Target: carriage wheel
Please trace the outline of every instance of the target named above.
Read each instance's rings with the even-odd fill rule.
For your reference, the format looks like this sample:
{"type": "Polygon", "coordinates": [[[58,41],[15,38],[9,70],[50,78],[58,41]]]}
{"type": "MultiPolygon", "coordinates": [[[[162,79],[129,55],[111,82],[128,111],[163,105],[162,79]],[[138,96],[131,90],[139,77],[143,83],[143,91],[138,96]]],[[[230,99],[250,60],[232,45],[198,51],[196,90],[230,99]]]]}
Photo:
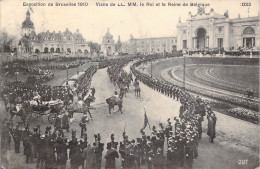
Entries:
{"type": "Polygon", "coordinates": [[[55,113],[53,113],[48,116],[48,120],[51,124],[55,124],[54,123],[57,117],[57,114],[55,113]]]}

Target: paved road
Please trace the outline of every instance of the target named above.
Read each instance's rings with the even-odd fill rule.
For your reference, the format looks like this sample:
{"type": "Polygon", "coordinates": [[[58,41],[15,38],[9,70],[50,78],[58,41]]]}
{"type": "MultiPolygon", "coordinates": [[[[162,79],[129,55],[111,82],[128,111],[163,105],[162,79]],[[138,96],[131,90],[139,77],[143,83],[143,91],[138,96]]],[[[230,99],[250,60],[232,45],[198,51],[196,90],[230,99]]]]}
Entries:
{"type": "MultiPolygon", "coordinates": [[[[180,103],[169,98],[149,88],[141,83],[140,85],[141,89],[141,97],[137,99],[134,95],[133,86],[130,87],[130,91],[124,99],[123,106],[123,114],[115,113],[111,116],[107,116],[108,112],[108,107],[105,102],[105,99],[113,95],[115,88],[109,81],[106,69],[100,69],[93,77],[92,84],[96,89],[96,101],[92,105],[97,109],[92,111],[94,120],[89,122],[87,129],[89,141],[92,143],[94,139],[93,134],[96,133],[101,133],[102,141],[106,143],[110,140],[109,138],[111,133],[114,133],[116,141],[122,140],[122,134],[125,123],[126,123],[126,132],[130,139],[140,137],[139,129],[143,126],[144,120],[144,108],[145,106],[150,124],[158,126],[158,122],[166,123],[167,118],[177,116],[179,111],[180,103]]],[[[199,146],[199,158],[194,161],[194,169],[217,169],[221,168],[225,169],[234,168],[254,168],[257,164],[256,160],[257,156],[251,158],[249,154],[227,145],[223,146],[217,139],[215,144],[210,144],[205,133],[204,134],[199,146]],[[240,166],[237,164],[239,159],[249,159],[247,166],[240,166]]],[[[30,165],[22,165],[26,158],[21,154],[13,154],[13,147],[10,153],[12,161],[11,167],[22,168],[35,168],[35,163],[30,165]]],[[[75,119],[71,124],[71,129],[76,129],[78,138],[80,135],[79,122],[83,114],[75,114],[75,119]]],[[[46,117],[43,117],[34,123],[40,122],[43,129],[48,123],[46,117]]],[[[218,116],[217,129],[228,121],[221,122],[222,117],[218,116]]],[[[238,132],[233,133],[235,138],[240,135],[238,132]]],[[[129,65],[124,68],[129,72],[129,65]]],[[[151,132],[148,128],[144,132],[149,133],[151,132]]],[[[119,169],[119,159],[116,163],[119,169]]],[[[231,128],[239,126],[229,125],[231,128]]],[[[227,129],[223,127],[221,130],[225,131],[227,129]]],[[[70,137],[70,132],[65,134],[70,137]]],[[[114,111],[118,110],[116,107],[114,111]]],[[[102,153],[105,154],[106,150],[102,153]]],[[[206,123],[203,124],[205,127],[206,123]]]]}

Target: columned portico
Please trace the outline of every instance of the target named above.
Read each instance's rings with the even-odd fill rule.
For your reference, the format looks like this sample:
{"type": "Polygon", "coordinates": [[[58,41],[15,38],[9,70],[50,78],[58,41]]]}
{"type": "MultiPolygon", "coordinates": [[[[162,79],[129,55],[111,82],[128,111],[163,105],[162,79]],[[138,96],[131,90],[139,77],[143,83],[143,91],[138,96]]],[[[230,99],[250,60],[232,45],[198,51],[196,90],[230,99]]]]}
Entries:
{"type": "Polygon", "coordinates": [[[196,14],[192,15],[190,11],[189,16],[191,17],[187,19],[185,24],[179,21],[177,27],[178,31],[177,38],[177,49],[182,50],[187,45],[182,45],[187,43],[188,48],[198,49],[202,50],[206,48],[212,49],[217,48],[223,48],[226,50],[235,49],[239,49],[239,47],[244,47],[251,48],[255,47],[255,46],[259,48],[260,41],[259,22],[259,16],[254,17],[230,19],[227,11],[223,14],[216,13],[211,8],[209,13],[205,13],[205,8],[199,6],[196,14]],[[186,35],[182,32],[187,32],[186,35]]]}

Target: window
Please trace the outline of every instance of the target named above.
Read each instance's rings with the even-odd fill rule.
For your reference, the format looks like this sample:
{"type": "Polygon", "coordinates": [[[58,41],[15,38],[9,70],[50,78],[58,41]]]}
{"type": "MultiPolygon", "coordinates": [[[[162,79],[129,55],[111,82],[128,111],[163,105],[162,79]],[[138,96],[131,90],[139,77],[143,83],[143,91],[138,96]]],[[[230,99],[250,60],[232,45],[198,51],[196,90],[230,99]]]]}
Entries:
{"type": "Polygon", "coordinates": [[[187,40],[183,40],[183,49],[187,48],[187,40]]]}
{"type": "Polygon", "coordinates": [[[218,30],[219,33],[223,32],[222,31],[222,27],[219,27],[218,30]]]}
{"type": "Polygon", "coordinates": [[[243,34],[255,34],[255,32],[254,28],[250,27],[246,27],[243,32],[243,34]]]}
{"type": "Polygon", "coordinates": [[[223,46],[223,38],[218,38],[217,41],[218,48],[222,48],[223,46]]]}

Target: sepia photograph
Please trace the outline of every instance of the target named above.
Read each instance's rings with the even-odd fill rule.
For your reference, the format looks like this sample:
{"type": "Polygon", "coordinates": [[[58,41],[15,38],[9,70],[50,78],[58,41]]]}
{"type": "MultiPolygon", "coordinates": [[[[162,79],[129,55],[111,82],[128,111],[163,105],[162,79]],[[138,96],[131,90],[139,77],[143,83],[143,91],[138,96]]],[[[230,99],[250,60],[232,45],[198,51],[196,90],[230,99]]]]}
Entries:
{"type": "Polygon", "coordinates": [[[19,0],[0,0],[0,153],[0,169],[260,169],[259,153],[260,138],[259,89],[260,27],[259,0],[135,0],[19,0]]]}

